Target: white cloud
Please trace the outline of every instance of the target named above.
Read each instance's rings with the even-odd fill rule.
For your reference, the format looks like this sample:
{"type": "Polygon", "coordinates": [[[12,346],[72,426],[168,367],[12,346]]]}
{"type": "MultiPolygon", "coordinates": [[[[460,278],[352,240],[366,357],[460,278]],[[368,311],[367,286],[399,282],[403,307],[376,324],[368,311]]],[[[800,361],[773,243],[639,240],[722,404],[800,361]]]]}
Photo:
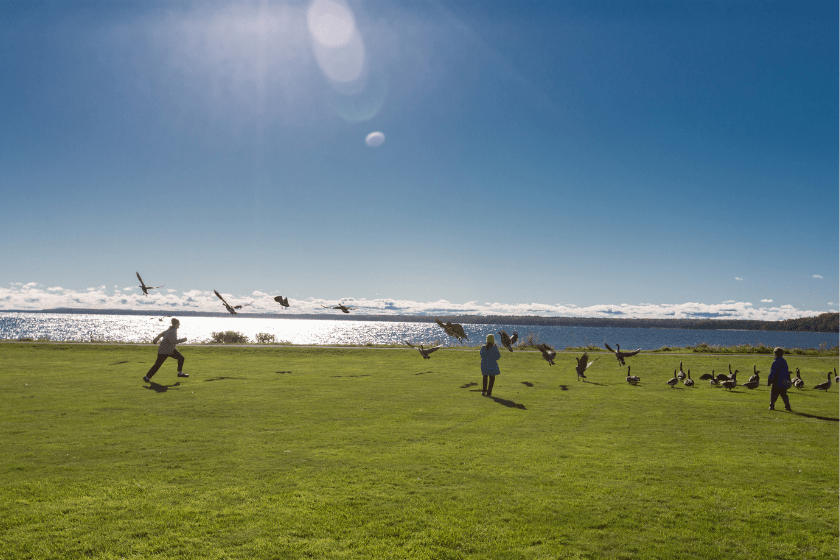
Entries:
{"type": "Polygon", "coordinates": [[[761,303],[771,303],[774,301],[771,299],[763,299],[762,298],[761,303]]]}
{"type": "Polygon", "coordinates": [[[815,273],[812,277],[812,278],[819,279],[823,279],[823,276],[816,274],[815,273]]]}
{"type": "MultiPolygon", "coordinates": [[[[254,302],[244,312],[284,314],[334,314],[338,311],[322,308],[340,303],[357,308],[356,313],[375,315],[455,315],[459,314],[488,315],[527,315],[581,317],[665,318],[721,318],[767,320],[777,320],[818,315],[826,310],[801,310],[789,305],[755,308],[751,302],[728,301],[711,304],[692,302],[677,304],[604,304],[585,306],[563,303],[511,303],[491,302],[479,303],[475,301],[456,303],[445,300],[429,302],[379,298],[371,299],[347,297],[336,300],[309,298],[302,300],[290,300],[291,307],[286,310],[273,301],[273,295],[254,290],[251,295],[235,294],[223,294],[230,305],[254,302]]],[[[170,313],[181,311],[226,312],[212,291],[192,290],[180,293],[154,292],[145,297],[137,287],[131,291],[108,292],[104,287],[78,291],[67,289],[59,291],[33,283],[27,284],[13,283],[10,288],[0,288],[0,310],[36,310],[60,308],[76,308],[163,311],[170,313]]],[[[770,299],[761,303],[771,303],[770,299]]]]}
{"type": "Polygon", "coordinates": [[[739,277],[736,276],[735,279],[737,281],[743,281],[743,278],[739,277]]]}

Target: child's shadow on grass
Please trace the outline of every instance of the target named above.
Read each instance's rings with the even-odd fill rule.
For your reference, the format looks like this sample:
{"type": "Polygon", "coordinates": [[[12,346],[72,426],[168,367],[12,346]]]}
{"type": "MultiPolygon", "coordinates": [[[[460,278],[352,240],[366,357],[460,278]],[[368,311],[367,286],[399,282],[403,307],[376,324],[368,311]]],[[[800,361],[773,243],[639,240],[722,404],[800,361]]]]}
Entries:
{"type": "Polygon", "coordinates": [[[161,385],[154,382],[150,382],[150,386],[144,386],[144,388],[160,393],[167,392],[171,388],[179,388],[181,382],[177,382],[172,385],[161,385]]]}
{"type": "Polygon", "coordinates": [[[523,404],[519,404],[509,400],[491,396],[489,398],[498,403],[510,408],[514,408],[522,410],[527,410],[523,404]]]}
{"type": "Polygon", "coordinates": [[[840,422],[840,418],[836,418],[820,416],[811,414],[793,411],[792,414],[809,418],[817,419],[827,421],[840,422]]]}

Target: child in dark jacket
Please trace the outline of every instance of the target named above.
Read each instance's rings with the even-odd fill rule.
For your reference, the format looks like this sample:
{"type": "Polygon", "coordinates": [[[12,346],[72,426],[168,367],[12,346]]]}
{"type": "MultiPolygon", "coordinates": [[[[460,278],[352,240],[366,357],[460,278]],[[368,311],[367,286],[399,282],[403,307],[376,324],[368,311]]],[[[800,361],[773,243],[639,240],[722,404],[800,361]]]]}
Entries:
{"type": "Polygon", "coordinates": [[[500,373],[499,367],[497,362],[501,355],[499,350],[495,343],[494,334],[488,334],[486,340],[486,344],[480,348],[481,364],[481,370],[483,378],[483,383],[482,396],[491,397],[494,384],[495,376],[500,373]]]}
{"type": "Polygon", "coordinates": [[[791,411],[787,390],[791,386],[790,374],[786,360],[782,357],[785,351],[782,348],[778,347],[773,350],[775,358],[771,366],[770,373],[768,376],[768,385],[771,385],[771,400],[769,410],[774,410],[777,398],[781,396],[785,406],[785,410],[791,411]]]}

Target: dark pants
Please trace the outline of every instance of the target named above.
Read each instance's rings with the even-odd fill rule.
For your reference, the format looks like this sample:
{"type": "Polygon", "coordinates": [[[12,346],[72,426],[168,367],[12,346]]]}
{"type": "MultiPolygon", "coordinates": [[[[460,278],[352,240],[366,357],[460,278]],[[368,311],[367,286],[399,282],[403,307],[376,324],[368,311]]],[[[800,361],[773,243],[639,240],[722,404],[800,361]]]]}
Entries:
{"type": "Polygon", "coordinates": [[[177,359],[178,365],[178,372],[181,372],[183,367],[184,361],[184,357],[175,349],[171,355],[163,354],[158,354],[158,358],[145,377],[152,378],[167,358],[171,357],[177,359]]]}
{"type": "Polygon", "coordinates": [[[790,410],[790,406],[789,399],[787,393],[787,389],[778,387],[775,384],[771,386],[771,401],[770,406],[774,408],[776,400],[780,396],[781,396],[787,410],[790,410]]]}
{"type": "Polygon", "coordinates": [[[482,394],[486,394],[486,396],[491,396],[494,384],[495,376],[483,375],[483,385],[482,394]],[[489,383],[487,382],[489,377],[489,383]]]}

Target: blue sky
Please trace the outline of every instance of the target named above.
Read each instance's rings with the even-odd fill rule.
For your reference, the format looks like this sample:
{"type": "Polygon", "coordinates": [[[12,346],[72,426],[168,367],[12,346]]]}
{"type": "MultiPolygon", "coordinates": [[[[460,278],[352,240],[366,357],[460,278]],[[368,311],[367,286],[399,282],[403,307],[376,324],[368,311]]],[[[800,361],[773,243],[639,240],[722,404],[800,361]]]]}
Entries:
{"type": "Polygon", "coordinates": [[[354,303],[369,312],[453,312],[650,316],[725,316],[776,319],[838,310],[838,7],[836,2],[717,1],[453,2],[319,0],[303,2],[87,2],[71,1],[0,5],[0,206],[0,309],[79,307],[219,308],[212,289],[273,312],[272,295],[290,296],[294,310],[309,312],[331,302],[354,303]],[[149,297],[140,296],[134,272],[165,289],[149,297]],[[382,145],[369,146],[365,140],[372,131],[384,134],[382,145]]]}

